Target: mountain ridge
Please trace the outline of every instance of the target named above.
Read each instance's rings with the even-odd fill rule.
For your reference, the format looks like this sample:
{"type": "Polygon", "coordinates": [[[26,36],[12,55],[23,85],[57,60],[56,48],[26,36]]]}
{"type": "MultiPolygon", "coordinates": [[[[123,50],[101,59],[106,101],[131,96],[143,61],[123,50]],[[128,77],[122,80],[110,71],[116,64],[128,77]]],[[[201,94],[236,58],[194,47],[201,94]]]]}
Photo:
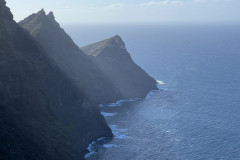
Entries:
{"type": "Polygon", "coordinates": [[[105,47],[110,46],[119,47],[123,49],[126,49],[125,44],[119,35],[116,35],[112,37],[105,40],[104,40],[91,44],[81,47],[87,55],[96,56],[98,56],[99,52],[100,54],[101,52],[105,47]],[[94,50],[86,50],[91,48],[94,50]]]}
{"type": "MultiPolygon", "coordinates": [[[[117,35],[108,39],[80,48],[76,45],[68,34],[61,27],[53,25],[58,22],[51,22],[46,14],[40,14],[42,10],[35,14],[33,14],[19,22],[20,26],[29,31],[30,33],[49,53],[62,70],[73,79],[80,89],[84,91],[90,100],[95,102],[98,104],[109,103],[124,99],[135,98],[144,98],[149,91],[157,89],[155,80],[151,77],[133,61],[125,46],[125,44],[121,37],[117,35]],[[90,73],[94,73],[91,76],[90,73]]],[[[54,17],[52,12],[49,13],[54,17]]]]}
{"type": "Polygon", "coordinates": [[[53,12],[47,14],[43,9],[36,13],[31,15],[17,24],[13,19],[13,15],[8,7],[6,7],[6,0],[0,0],[0,96],[0,159],[6,159],[17,160],[21,159],[30,160],[72,160],[83,159],[86,152],[86,147],[93,141],[103,137],[112,137],[113,135],[103,116],[100,113],[99,103],[108,103],[123,99],[145,97],[149,90],[156,89],[155,81],[148,76],[144,71],[138,68],[132,60],[130,55],[127,51],[124,43],[120,36],[115,36],[106,41],[101,46],[100,54],[96,57],[100,57],[108,68],[114,68],[109,71],[116,71],[118,65],[122,65],[124,70],[120,69],[119,75],[108,72],[101,67],[99,62],[91,56],[86,54],[78,47],[55,19],[53,12]],[[132,76],[142,77],[146,83],[138,83],[132,76]],[[108,64],[109,60],[113,62],[110,67],[108,64]],[[122,74],[129,69],[133,71],[122,74]],[[121,54],[119,63],[117,60],[121,54]],[[124,66],[126,62],[131,64],[124,66]],[[127,86],[130,90],[124,90],[127,86]],[[122,83],[115,83],[120,80],[122,83]]]}
{"type": "Polygon", "coordinates": [[[81,90],[88,96],[89,100],[97,104],[102,103],[108,103],[119,100],[124,98],[115,86],[113,86],[112,82],[108,80],[104,74],[98,68],[87,55],[85,55],[73,41],[69,35],[58,25],[56,27],[56,21],[49,20],[49,16],[54,17],[53,13],[51,11],[49,15],[44,14],[40,14],[40,18],[38,14],[33,14],[18,23],[23,28],[29,31],[33,38],[35,38],[44,48],[48,52],[50,56],[63,71],[67,75],[76,83],[80,90],[81,90]]]}
{"type": "Polygon", "coordinates": [[[112,137],[111,131],[103,117],[100,113],[99,107],[90,103],[88,99],[83,92],[78,89],[70,78],[63,73],[48,56],[48,53],[30,35],[27,31],[22,29],[14,20],[10,10],[6,5],[5,0],[0,0],[0,69],[0,139],[0,159],[6,159],[17,160],[21,159],[30,160],[75,160],[79,159],[82,160],[85,153],[86,148],[91,141],[107,136],[112,137]]]}
{"type": "Polygon", "coordinates": [[[125,94],[125,97],[132,98],[142,98],[146,96],[149,91],[153,90],[157,90],[156,84],[156,80],[155,80],[150,76],[140,67],[133,61],[130,54],[127,50],[124,42],[120,36],[118,35],[112,37],[80,48],[84,53],[92,57],[93,60],[98,66],[111,80],[114,85],[118,87],[122,94],[125,94]]]}

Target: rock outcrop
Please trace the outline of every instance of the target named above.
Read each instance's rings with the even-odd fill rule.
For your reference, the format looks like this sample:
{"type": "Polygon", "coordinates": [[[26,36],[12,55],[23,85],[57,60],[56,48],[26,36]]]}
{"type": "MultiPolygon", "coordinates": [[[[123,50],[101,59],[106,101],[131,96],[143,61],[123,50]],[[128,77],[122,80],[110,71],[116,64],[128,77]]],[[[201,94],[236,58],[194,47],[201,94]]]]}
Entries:
{"type": "Polygon", "coordinates": [[[50,12],[47,16],[43,9],[37,13],[31,15],[19,23],[21,27],[29,31],[32,36],[42,45],[59,67],[65,74],[69,76],[88,97],[91,101],[97,103],[95,104],[114,102],[118,100],[132,98],[144,98],[148,92],[152,90],[157,89],[156,85],[156,81],[132,61],[130,54],[126,51],[125,44],[119,36],[116,36],[110,39],[91,45],[82,48],[87,54],[83,53],[81,49],[74,43],[70,37],[60,26],[56,21],[52,12],[50,12]]]}
{"type": "Polygon", "coordinates": [[[151,90],[155,90],[157,89],[156,85],[156,81],[151,77],[141,68],[135,64],[127,50],[123,41],[118,35],[111,38],[89,45],[79,48],[83,51],[88,55],[92,57],[92,58],[95,63],[111,81],[120,91],[122,95],[127,98],[137,98],[135,97],[141,98],[145,97],[147,93],[151,90]]]}
{"type": "Polygon", "coordinates": [[[44,10],[30,16],[22,21],[18,24],[13,20],[13,16],[6,4],[5,0],[0,0],[0,113],[0,159],[23,160],[79,160],[84,159],[85,149],[91,141],[95,140],[102,137],[111,137],[112,133],[106,122],[100,112],[98,105],[100,103],[107,103],[129,98],[142,98],[151,90],[157,89],[155,80],[134,63],[126,49],[123,41],[119,36],[87,46],[83,47],[84,52],[79,48],[65,32],[56,21],[52,11],[47,16],[44,10]]]}
{"type": "MultiPolygon", "coordinates": [[[[27,31],[22,29],[13,19],[12,15],[4,0],[0,0],[0,93],[0,159],[13,160],[76,160],[83,159],[85,149],[91,141],[101,137],[112,136],[111,130],[107,125],[99,110],[98,106],[92,105],[89,101],[85,93],[80,91],[71,78],[69,78],[49,56],[49,52],[47,52],[33,39],[27,31]]],[[[53,19],[52,14],[49,14],[49,19],[53,19]]]]}
{"type": "Polygon", "coordinates": [[[42,10],[37,13],[31,15],[19,23],[21,27],[29,31],[32,36],[41,44],[48,53],[50,58],[54,61],[63,72],[73,80],[78,87],[90,100],[92,102],[97,103],[95,104],[113,102],[124,98],[120,92],[98,67],[93,63],[91,59],[80,50],[78,46],[74,43],[70,37],[60,26],[56,21],[52,12],[46,15],[45,11],[42,10]]]}

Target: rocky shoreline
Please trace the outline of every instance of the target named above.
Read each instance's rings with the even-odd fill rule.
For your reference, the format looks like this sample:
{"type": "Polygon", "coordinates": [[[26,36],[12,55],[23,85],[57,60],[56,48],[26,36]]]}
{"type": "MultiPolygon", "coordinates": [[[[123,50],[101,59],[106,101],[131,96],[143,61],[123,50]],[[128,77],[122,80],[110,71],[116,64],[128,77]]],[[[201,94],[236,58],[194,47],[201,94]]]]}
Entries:
{"type": "MultiPolygon", "coordinates": [[[[0,82],[0,159],[17,160],[76,160],[83,159],[88,145],[93,141],[103,137],[112,137],[113,135],[110,128],[103,117],[100,112],[99,104],[105,103],[109,103],[128,98],[142,98],[151,90],[156,89],[156,81],[132,61],[130,55],[127,51],[124,43],[118,35],[109,40],[98,43],[97,47],[101,46],[102,50],[97,54],[100,56],[93,56],[83,51],[73,42],[71,38],[60,26],[56,20],[52,12],[46,14],[44,10],[30,16],[21,22],[17,23],[13,20],[13,16],[6,4],[6,0],[0,0],[0,82]],[[118,68],[122,65],[126,67],[123,70],[118,68]],[[112,70],[105,70],[106,67],[112,70]],[[105,63],[109,65],[104,67],[105,63]],[[117,71],[118,75],[113,73],[117,71]]],[[[90,45],[88,48],[94,49],[95,45],[90,45]]]]}

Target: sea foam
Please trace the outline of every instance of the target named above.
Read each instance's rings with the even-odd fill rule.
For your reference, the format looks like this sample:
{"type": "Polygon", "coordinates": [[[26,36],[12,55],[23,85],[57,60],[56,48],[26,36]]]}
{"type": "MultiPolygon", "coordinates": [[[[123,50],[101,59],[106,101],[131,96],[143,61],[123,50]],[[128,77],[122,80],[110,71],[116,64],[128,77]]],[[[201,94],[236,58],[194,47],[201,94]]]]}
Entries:
{"type": "Polygon", "coordinates": [[[142,98],[132,98],[130,99],[120,100],[116,102],[108,104],[106,105],[109,107],[117,107],[122,106],[122,105],[127,103],[130,102],[134,102],[141,99],[142,98]]]}
{"type": "Polygon", "coordinates": [[[120,147],[114,144],[105,144],[103,145],[106,149],[107,148],[120,147]]]}
{"type": "Polygon", "coordinates": [[[97,143],[94,141],[90,144],[89,144],[88,148],[86,149],[90,152],[88,153],[83,157],[86,159],[90,157],[94,154],[96,153],[93,148],[95,147],[93,146],[97,143]]]}
{"type": "Polygon", "coordinates": [[[157,83],[160,85],[164,85],[165,83],[163,81],[157,80],[157,83]]]}
{"type": "Polygon", "coordinates": [[[109,125],[112,130],[114,137],[114,138],[119,139],[125,139],[129,136],[126,135],[126,131],[127,133],[128,129],[117,128],[119,127],[116,125],[109,125]]]}
{"type": "Polygon", "coordinates": [[[113,113],[101,112],[101,114],[105,117],[112,117],[116,115],[118,113],[113,113]]]}

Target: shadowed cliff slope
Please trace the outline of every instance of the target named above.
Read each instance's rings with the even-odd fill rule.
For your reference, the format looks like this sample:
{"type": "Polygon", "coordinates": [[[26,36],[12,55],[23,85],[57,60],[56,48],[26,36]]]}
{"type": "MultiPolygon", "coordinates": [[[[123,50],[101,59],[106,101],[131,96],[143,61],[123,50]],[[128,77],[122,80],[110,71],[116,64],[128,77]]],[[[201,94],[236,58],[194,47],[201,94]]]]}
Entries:
{"type": "Polygon", "coordinates": [[[85,149],[91,141],[104,136],[112,136],[111,132],[104,119],[101,115],[97,106],[91,105],[84,93],[80,92],[72,80],[65,75],[55,64],[55,62],[49,59],[48,55],[35,40],[32,39],[28,32],[19,27],[18,24],[13,21],[13,17],[4,0],[0,0],[0,93],[0,159],[13,160],[76,160],[83,159],[85,149]]]}
{"type": "Polygon", "coordinates": [[[104,73],[100,70],[98,68],[87,55],[85,55],[66,33],[55,20],[52,11],[47,16],[44,10],[42,10],[37,13],[31,15],[19,23],[21,27],[22,27],[29,31],[32,36],[41,44],[48,53],[51,58],[61,69],[64,73],[70,77],[83,92],[87,95],[91,102],[100,103],[104,103],[113,102],[120,99],[124,98],[119,90],[112,83],[104,73]]]}
{"type": "Polygon", "coordinates": [[[128,52],[126,51],[124,43],[119,36],[89,46],[82,48],[87,52],[89,51],[97,57],[104,57],[96,59],[82,52],[62,28],[58,25],[51,11],[47,16],[43,9],[37,13],[31,15],[19,23],[24,28],[29,31],[32,36],[47,50],[52,58],[58,65],[78,86],[88,97],[92,101],[99,103],[108,103],[123,99],[134,98],[143,98],[151,90],[157,89],[155,80],[149,76],[138,66],[133,62],[128,52]]]}
{"type": "Polygon", "coordinates": [[[111,38],[89,45],[80,48],[82,49],[86,54],[92,56],[93,61],[97,64],[107,77],[109,77],[112,82],[115,86],[119,88],[120,92],[125,96],[129,98],[134,98],[138,97],[141,98],[145,96],[151,90],[155,90],[157,89],[156,85],[156,81],[151,77],[141,68],[135,64],[127,50],[123,41],[118,35],[111,38]]]}

